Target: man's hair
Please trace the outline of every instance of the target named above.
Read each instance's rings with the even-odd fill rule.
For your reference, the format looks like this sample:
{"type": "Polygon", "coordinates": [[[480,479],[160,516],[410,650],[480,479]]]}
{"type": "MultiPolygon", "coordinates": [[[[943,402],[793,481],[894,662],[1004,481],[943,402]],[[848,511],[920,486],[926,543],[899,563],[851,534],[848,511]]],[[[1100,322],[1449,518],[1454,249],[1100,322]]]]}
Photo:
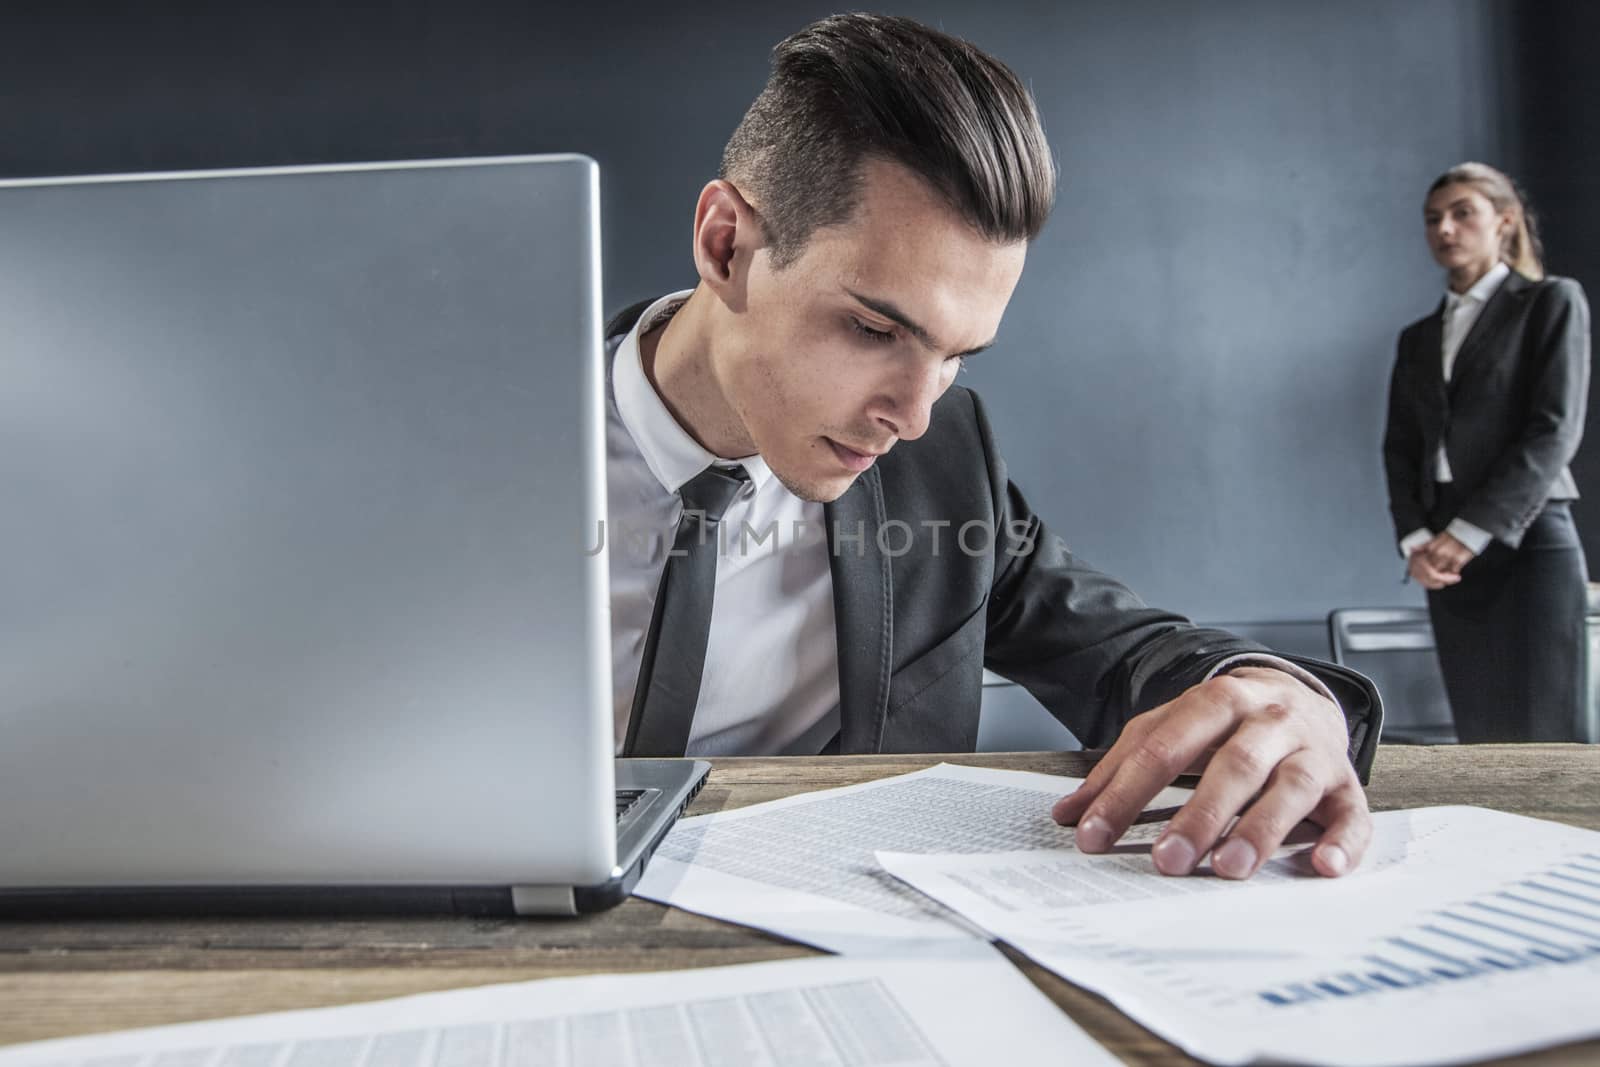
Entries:
{"type": "Polygon", "coordinates": [[[864,162],[874,158],[900,164],[919,176],[980,234],[1002,244],[1034,238],[1047,219],[1055,195],[1055,169],[1032,96],[1008,67],[966,42],[902,17],[851,13],[822,19],[782,41],[774,50],[771,76],[725,147],[720,173],[756,204],[775,267],[792,264],[816,229],[849,221],[858,203],[864,162]]]}

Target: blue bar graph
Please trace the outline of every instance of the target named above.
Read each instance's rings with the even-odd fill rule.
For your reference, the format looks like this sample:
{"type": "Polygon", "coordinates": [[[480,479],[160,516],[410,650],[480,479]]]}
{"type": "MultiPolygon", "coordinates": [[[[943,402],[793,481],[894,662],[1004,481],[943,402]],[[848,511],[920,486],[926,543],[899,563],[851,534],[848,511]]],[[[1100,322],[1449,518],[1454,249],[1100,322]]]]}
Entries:
{"type": "Polygon", "coordinates": [[[1535,968],[1559,967],[1600,958],[1600,855],[1584,855],[1549,868],[1498,891],[1425,913],[1414,927],[1397,935],[1376,939],[1365,954],[1339,971],[1289,982],[1256,992],[1260,1002],[1279,1008],[1394,993],[1419,987],[1464,982],[1535,968]]]}

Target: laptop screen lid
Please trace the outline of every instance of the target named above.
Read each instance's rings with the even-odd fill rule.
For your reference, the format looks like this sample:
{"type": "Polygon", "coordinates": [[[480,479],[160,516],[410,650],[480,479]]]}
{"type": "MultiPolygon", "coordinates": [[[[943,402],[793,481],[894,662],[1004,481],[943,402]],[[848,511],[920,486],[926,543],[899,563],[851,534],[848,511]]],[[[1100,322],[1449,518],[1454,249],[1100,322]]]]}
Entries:
{"type": "Polygon", "coordinates": [[[582,156],[557,156],[0,182],[0,493],[0,887],[603,882],[616,865],[606,563],[593,537],[605,504],[597,166],[582,156]]]}

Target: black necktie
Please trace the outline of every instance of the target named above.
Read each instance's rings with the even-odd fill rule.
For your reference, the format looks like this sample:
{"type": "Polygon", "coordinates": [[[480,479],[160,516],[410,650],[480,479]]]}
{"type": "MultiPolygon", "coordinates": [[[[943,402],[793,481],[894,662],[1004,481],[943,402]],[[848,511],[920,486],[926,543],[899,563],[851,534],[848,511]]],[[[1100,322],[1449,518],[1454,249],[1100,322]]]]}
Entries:
{"type": "Polygon", "coordinates": [[[719,523],[730,504],[750,479],[742,468],[729,469],[710,466],[680,489],[683,509],[658,590],[642,658],[623,755],[633,757],[680,757],[685,756],[703,672],[715,589],[719,523]]]}

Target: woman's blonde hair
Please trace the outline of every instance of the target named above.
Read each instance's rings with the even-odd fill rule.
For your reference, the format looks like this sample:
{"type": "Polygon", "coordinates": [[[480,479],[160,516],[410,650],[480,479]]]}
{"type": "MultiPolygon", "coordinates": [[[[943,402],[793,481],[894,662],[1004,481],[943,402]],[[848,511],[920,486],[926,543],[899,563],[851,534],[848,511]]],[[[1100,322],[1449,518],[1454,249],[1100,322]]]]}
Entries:
{"type": "Polygon", "coordinates": [[[1447,185],[1458,184],[1469,186],[1487,198],[1497,212],[1510,212],[1513,228],[1510,237],[1503,242],[1500,258],[1518,272],[1533,280],[1543,279],[1545,273],[1542,261],[1543,249],[1538,235],[1536,218],[1528,206],[1523,192],[1509,176],[1491,166],[1477,162],[1464,162],[1451,168],[1437,178],[1428,189],[1428,196],[1447,185]]]}

